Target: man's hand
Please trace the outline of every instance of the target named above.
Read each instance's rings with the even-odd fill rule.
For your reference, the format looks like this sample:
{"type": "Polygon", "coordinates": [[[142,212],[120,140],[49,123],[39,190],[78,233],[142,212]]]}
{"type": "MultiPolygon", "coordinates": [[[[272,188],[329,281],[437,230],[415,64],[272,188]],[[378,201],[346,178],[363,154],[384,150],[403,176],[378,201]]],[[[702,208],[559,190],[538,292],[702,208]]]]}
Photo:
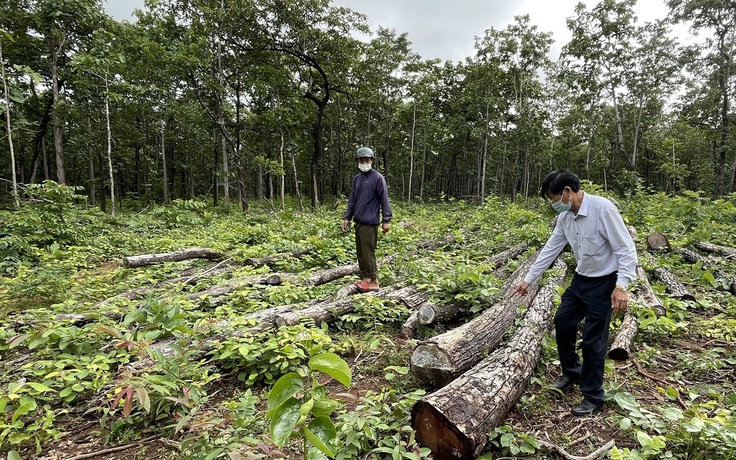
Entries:
{"type": "Polygon", "coordinates": [[[389,232],[390,224],[387,222],[383,222],[382,225],[382,232],[385,234],[389,232]]]}
{"type": "Polygon", "coordinates": [[[346,219],[345,218],[342,222],[342,230],[343,232],[347,232],[350,226],[350,221],[346,219]]]}
{"type": "Polygon", "coordinates": [[[616,287],[611,295],[612,307],[614,313],[617,314],[625,312],[627,310],[628,302],[628,295],[625,291],[618,287],[616,287]]]}
{"type": "Polygon", "coordinates": [[[524,281],[523,282],[514,288],[508,296],[508,298],[514,297],[516,295],[524,296],[528,294],[527,288],[528,290],[529,283],[528,283],[524,281]]]}

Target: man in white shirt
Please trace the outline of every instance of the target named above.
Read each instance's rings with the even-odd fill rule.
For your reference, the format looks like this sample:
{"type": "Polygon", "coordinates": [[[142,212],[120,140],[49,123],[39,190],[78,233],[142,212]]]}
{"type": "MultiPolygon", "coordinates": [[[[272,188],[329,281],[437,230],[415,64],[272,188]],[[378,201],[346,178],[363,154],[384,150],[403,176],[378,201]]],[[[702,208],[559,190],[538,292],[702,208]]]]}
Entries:
{"type": "Polygon", "coordinates": [[[580,190],[580,179],[566,168],[549,173],[542,183],[541,196],[549,200],[553,208],[560,214],[552,234],[521,284],[515,287],[509,295],[526,295],[529,284],[539,279],[568,243],[571,247],[577,264],[571,284],[564,293],[555,317],[556,342],[563,375],[552,387],[564,390],[578,383],[584,398],[582,403],[572,408],[572,413],[576,415],[592,414],[602,407],[604,400],[603,379],[611,314],[625,312],[628,303],[627,286],[636,279],[637,256],[634,243],[615,205],[606,198],[588,194],[580,190]],[[582,343],[582,364],[575,349],[578,324],[585,319],[582,343]]]}

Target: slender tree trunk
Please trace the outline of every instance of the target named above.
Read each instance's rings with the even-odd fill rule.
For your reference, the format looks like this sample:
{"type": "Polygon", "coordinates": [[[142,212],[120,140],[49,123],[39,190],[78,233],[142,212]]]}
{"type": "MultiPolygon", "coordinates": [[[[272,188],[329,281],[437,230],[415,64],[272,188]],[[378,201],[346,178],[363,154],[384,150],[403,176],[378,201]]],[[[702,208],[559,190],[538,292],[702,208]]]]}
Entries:
{"type": "Polygon", "coordinates": [[[279,160],[281,168],[282,173],[280,179],[280,195],[281,209],[284,210],[285,208],[285,178],[284,155],[285,138],[284,134],[283,129],[279,130],[280,135],[280,139],[279,160]]]}
{"type": "Polygon", "coordinates": [[[107,155],[110,178],[111,200],[111,215],[115,217],[115,184],[113,164],[111,156],[112,154],[112,147],[111,131],[109,111],[109,89],[108,84],[106,81],[105,107],[105,111],[107,135],[107,155]]]}
{"type": "Polygon", "coordinates": [[[295,186],[295,191],[299,205],[301,211],[303,211],[302,199],[300,191],[299,183],[296,164],[295,155],[292,150],[290,154],[291,158],[292,166],[294,178],[295,186]]]}
{"type": "Polygon", "coordinates": [[[163,200],[164,204],[169,204],[169,189],[168,172],[166,159],[165,140],[165,135],[166,121],[162,119],[161,126],[161,154],[162,160],[163,182],[163,200]]]}
{"type": "Polygon", "coordinates": [[[56,167],[57,177],[59,184],[66,184],[64,161],[63,142],[63,130],[62,121],[58,109],[61,100],[59,88],[58,71],[58,58],[64,45],[66,39],[64,36],[57,50],[52,50],[51,73],[52,81],[53,103],[53,125],[56,167]]]}
{"type": "Polygon", "coordinates": [[[89,163],[89,186],[90,206],[96,206],[96,181],[94,165],[94,154],[92,142],[93,134],[92,129],[91,114],[90,116],[91,110],[90,105],[88,100],[88,108],[87,125],[89,142],[87,142],[89,163]]]}
{"type": "Polygon", "coordinates": [[[11,100],[9,96],[9,91],[8,84],[5,72],[5,68],[2,50],[2,41],[0,38],[0,68],[3,85],[4,98],[6,102],[6,108],[5,112],[6,118],[7,135],[9,147],[12,177],[12,194],[16,208],[20,207],[16,169],[16,165],[13,141],[12,138],[12,130],[10,108],[11,110],[11,100]]]}
{"type": "MultiPolygon", "coordinates": [[[[223,190],[224,194],[223,198],[226,209],[229,209],[231,204],[230,201],[229,168],[226,144],[226,140],[223,135],[221,139],[223,175],[224,176],[223,185],[223,190]]],[[[224,92],[224,71],[222,61],[221,41],[218,38],[218,65],[220,84],[220,91],[224,92]]],[[[219,115],[220,126],[224,128],[224,97],[221,95],[219,103],[219,115]]],[[[224,0],[220,0],[220,5],[221,11],[225,12],[224,0]]]]}
{"type": "Polygon", "coordinates": [[[411,136],[410,157],[409,182],[408,180],[408,202],[411,203],[412,199],[412,186],[414,166],[414,146],[416,123],[416,101],[414,101],[413,113],[412,128],[411,136]]]}

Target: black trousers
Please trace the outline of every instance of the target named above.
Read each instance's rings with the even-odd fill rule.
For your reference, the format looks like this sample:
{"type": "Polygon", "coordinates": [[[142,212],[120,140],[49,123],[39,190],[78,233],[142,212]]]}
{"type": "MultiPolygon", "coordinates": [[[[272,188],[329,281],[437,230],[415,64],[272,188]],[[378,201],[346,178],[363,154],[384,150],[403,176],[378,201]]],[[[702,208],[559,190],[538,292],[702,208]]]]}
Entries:
{"type": "Polygon", "coordinates": [[[606,355],[608,346],[609,328],[612,313],[611,296],[616,284],[617,274],[613,273],[602,277],[586,277],[575,273],[571,284],[562,296],[561,303],[555,316],[556,337],[558,352],[563,374],[580,378],[580,389],[585,399],[597,404],[602,403],[604,395],[603,382],[606,355]],[[576,350],[578,324],[584,319],[582,346],[582,364],[576,350]]]}

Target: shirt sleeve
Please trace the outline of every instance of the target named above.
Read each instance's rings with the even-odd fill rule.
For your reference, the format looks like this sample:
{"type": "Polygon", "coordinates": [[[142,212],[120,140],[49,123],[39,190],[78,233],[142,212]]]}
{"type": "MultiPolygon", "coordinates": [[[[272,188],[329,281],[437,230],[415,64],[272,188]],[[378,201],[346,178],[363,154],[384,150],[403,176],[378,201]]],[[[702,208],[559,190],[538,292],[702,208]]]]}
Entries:
{"type": "Polygon", "coordinates": [[[536,260],[523,280],[530,284],[538,280],[546,269],[550,267],[554,261],[567,244],[567,239],[560,223],[559,217],[552,234],[542,249],[536,260]]]}
{"type": "Polygon", "coordinates": [[[353,218],[355,209],[356,199],[356,179],[354,178],[352,182],[350,195],[349,196],[347,208],[344,216],[344,220],[348,220],[349,221],[353,218]]]}
{"type": "Polygon", "coordinates": [[[379,184],[379,192],[380,196],[382,219],[382,223],[389,223],[393,216],[392,211],[389,200],[387,186],[385,179],[382,175],[379,184]]]}
{"type": "Polygon", "coordinates": [[[607,211],[604,215],[604,223],[603,230],[616,257],[618,262],[618,269],[617,284],[626,287],[630,283],[636,280],[636,267],[638,263],[636,249],[635,245],[618,210],[614,209],[607,211]]]}

